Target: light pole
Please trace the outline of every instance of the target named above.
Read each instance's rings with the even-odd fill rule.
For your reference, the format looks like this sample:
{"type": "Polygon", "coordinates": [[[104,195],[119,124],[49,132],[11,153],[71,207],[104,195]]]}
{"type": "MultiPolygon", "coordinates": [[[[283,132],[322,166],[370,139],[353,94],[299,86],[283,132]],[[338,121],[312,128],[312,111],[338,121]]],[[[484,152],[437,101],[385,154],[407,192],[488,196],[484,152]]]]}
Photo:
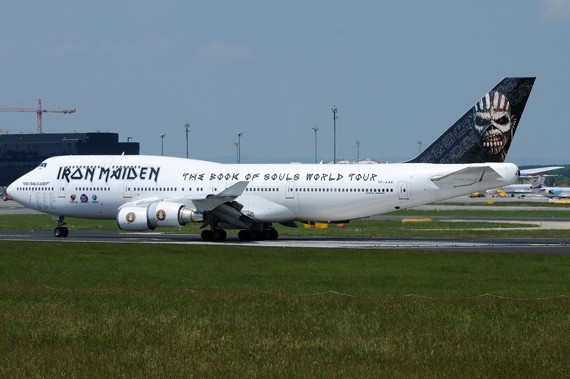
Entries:
{"type": "Polygon", "coordinates": [[[334,104],[333,106],[331,109],[331,110],[333,114],[333,124],[334,128],[333,130],[334,134],[333,145],[333,163],[337,164],[336,163],[336,119],[338,118],[336,114],[337,114],[337,108],[334,104]]]}
{"type": "Polygon", "coordinates": [[[418,140],[417,143],[419,148],[419,152],[421,155],[421,148],[422,144],[421,140],[418,140]]]}
{"type": "Polygon", "coordinates": [[[236,148],[236,163],[239,163],[239,144],[238,142],[234,142],[234,144],[236,148]]]}
{"type": "Polygon", "coordinates": [[[315,135],[315,163],[317,163],[317,133],[319,129],[316,124],[312,129],[314,131],[315,135]]]}
{"type": "Polygon", "coordinates": [[[129,143],[132,138],[133,140],[133,137],[127,137],[127,143],[129,143]]]}
{"type": "Polygon", "coordinates": [[[161,154],[163,157],[164,147],[164,138],[166,135],[165,133],[161,133],[160,137],[161,139],[161,154]]]}
{"type": "Polygon", "coordinates": [[[190,127],[190,125],[187,121],[184,126],[185,130],[186,138],[186,158],[190,157],[189,156],[188,151],[188,138],[190,127]]]}
{"type": "Polygon", "coordinates": [[[238,142],[237,147],[238,153],[237,151],[238,157],[238,162],[236,163],[240,164],[241,162],[241,137],[243,134],[242,132],[238,132],[237,137],[238,135],[238,142]]]}
{"type": "Polygon", "coordinates": [[[357,163],[361,162],[360,161],[360,157],[359,150],[360,141],[356,141],[357,149],[357,163]]]}

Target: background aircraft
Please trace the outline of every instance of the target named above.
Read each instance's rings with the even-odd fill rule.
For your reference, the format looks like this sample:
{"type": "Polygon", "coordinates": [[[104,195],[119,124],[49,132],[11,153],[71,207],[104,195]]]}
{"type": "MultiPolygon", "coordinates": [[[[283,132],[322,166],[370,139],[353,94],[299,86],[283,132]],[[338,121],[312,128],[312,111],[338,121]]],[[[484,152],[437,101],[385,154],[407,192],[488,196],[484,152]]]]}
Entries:
{"type": "Polygon", "coordinates": [[[497,194],[502,195],[504,194],[511,197],[516,196],[525,195],[535,193],[531,179],[536,178],[538,174],[543,174],[550,171],[563,168],[562,166],[553,166],[549,167],[545,167],[520,170],[520,178],[526,182],[522,184],[512,184],[504,187],[492,189],[486,191],[487,194],[492,195],[497,194]]]}
{"type": "Polygon", "coordinates": [[[561,199],[570,197],[570,188],[564,187],[552,187],[544,186],[544,181],[547,175],[543,174],[539,174],[541,175],[531,176],[530,179],[532,188],[532,192],[551,198],[561,199]]]}

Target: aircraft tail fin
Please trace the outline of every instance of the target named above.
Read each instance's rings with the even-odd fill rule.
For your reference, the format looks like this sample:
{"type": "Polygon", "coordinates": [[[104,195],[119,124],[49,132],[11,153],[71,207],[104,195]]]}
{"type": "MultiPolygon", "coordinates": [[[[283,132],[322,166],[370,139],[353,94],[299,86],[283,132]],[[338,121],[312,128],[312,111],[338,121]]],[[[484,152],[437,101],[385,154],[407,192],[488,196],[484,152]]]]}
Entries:
{"type": "Polygon", "coordinates": [[[542,175],[529,175],[529,179],[531,183],[531,187],[533,190],[536,189],[541,189],[543,186],[545,179],[546,175],[544,174],[540,174],[542,175]]]}
{"type": "Polygon", "coordinates": [[[464,163],[503,162],[505,158],[521,118],[525,106],[535,81],[535,77],[526,77],[522,78],[505,78],[490,91],[457,121],[439,138],[415,158],[407,163],[464,163]]]}

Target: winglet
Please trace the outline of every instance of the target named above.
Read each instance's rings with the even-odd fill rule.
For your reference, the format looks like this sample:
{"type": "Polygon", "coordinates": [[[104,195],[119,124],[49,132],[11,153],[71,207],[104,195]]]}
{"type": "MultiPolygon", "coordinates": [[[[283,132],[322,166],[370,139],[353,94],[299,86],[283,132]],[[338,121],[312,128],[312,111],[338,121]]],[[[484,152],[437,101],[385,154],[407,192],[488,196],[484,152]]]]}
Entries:
{"type": "Polygon", "coordinates": [[[523,111],[532,89],[535,79],[534,77],[521,78],[505,78],[490,91],[457,121],[441,136],[418,156],[407,163],[464,163],[503,162],[505,158],[521,118],[523,111]]]}

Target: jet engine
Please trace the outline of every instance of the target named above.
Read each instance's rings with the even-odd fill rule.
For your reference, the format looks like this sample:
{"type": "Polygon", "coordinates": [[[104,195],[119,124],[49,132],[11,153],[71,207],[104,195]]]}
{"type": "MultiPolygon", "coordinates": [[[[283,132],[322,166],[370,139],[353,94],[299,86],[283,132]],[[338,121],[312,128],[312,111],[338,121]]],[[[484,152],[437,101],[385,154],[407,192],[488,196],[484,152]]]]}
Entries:
{"type": "Polygon", "coordinates": [[[153,230],[157,227],[180,227],[190,222],[203,222],[203,215],[195,210],[187,207],[183,204],[158,201],[146,206],[130,206],[121,208],[117,215],[117,222],[120,229],[130,231],[140,231],[153,230]]]}

